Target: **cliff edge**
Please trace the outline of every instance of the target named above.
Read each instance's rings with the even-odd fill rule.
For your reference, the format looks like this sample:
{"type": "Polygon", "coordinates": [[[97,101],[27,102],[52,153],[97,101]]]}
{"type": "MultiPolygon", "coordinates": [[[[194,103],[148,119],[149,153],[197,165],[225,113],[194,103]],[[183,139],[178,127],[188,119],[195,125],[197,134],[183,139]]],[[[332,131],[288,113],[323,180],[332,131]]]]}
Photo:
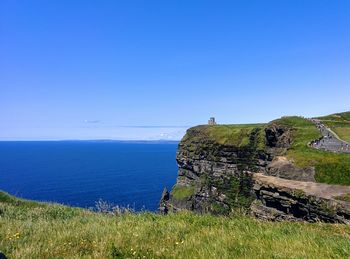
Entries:
{"type": "Polygon", "coordinates": [[[227,215],[233,211],[242,209],[261,219],[278,220],[298,220],[335,222],[348,223],[350,219],[350,204],[347,200],[350,192],[349,179],[340,175],[350,173],[350,154],[338,154],[312,149],[309,144],[312,140],[320,138],[320,133],[312,122],[300,117],[286,117],[267,124],[233,125],[204,125],[190,128],[178,146],[177,161],[179,169],[176,183],[170,192],[164,190],[160,204],[160,211],[164,213],[189,210],[199,213],[209,213],[219,215],[227,215]],[[328,185],[334,182],[338,185],[328,185]]]}

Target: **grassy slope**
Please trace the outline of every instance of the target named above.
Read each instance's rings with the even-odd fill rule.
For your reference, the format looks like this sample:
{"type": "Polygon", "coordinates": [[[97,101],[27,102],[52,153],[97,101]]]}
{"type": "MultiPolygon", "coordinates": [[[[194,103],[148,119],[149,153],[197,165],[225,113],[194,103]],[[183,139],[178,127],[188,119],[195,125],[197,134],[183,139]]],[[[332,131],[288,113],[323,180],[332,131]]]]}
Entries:
{"type": "Polygon", "coordinates": [[[12,258],[115,258],[119,257],[140,258],[332,258],[350,258],[350,226],[338,225],[282,222],[284,223],[261,222],[245,217],[241,217],[233,219],[206,215],[202,216],[186,213],[164,216],[149,213],[114,216],[94,213],[84,210],[57,205],[43,204],[16,200],[0,192],[0,250],[12,258]]]}
{"type": "Polygon", "coordinates": [[[296,165],[302,167],[311,166],[315,166],[316,170],[316,181],[326,183],[333,184],[350,185],[350,154],[339,154],[318,150],[308,147],[307,143],[322,136],[312,123],[300,117],[284,117],[273,122],[290,126],[295,129],[294,132],[292,147],[287,151],[287,156],[295,161],[296,165]]]}
{"type": "Polygon", "coordinates": [[[350,142],[350,112],[346,112],[344,113],[340,113],[327,116],[318,118],[320,119],[330,128],[342,139],[346,141],[350,142]]]}

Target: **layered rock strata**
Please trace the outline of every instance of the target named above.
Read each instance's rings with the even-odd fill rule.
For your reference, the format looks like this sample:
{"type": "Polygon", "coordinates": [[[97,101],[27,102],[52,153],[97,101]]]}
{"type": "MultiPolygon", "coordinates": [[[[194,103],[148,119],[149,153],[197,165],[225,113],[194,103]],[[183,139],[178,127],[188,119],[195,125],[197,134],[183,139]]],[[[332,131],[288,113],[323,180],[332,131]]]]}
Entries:
{"type": "Polygon", "coordinates": [[[251,205],[251,214],[258,218],[262,219],[278,221],[285,220],[299,221],[303,220],[313,222],[320,221],[334,223],[350,223],[350,203],[338,199],[350,193],[350,186],[342,186],[332,185],[310,182],[305,182],[282,179],[277,177],[267,176],[259,173],[252,175],[253,183],[253,189],[256,198],[251,205]]]}

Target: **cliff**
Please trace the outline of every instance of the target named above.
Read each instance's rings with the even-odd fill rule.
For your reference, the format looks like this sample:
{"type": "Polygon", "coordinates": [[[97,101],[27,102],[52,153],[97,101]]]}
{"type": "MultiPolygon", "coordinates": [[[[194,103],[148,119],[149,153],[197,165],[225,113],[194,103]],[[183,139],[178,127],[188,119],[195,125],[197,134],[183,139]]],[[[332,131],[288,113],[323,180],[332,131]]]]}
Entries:
{"type": "MultiPolygon", "coordinates": [[[[342,154],[333,154],[311,149],[307,144],[313,139],[319,137],[319,133],[314,125],[307,120],[297,117],[290,117],[277,120],[268,124],[199,126],[189,129],[179,145],[177,155],[177,161],[179,169],[176,183],[171,192],[164,191],[160,204],[160,209],[163,213],[180,211],[185,209],[201,213],[222,214],[226,215],[236,210],[244,210],[259,218],[277,220],[297,220],[337,222],[348,223],[350,216],[349,202],[339,200],[339,197],[346,197],[350,191],[350,187],[334,185],[327,188],[338,195],[321,195],[322,192],[306,192],[307,187],[299,183],[313,184],[313,189],[325,190],[328,184],[315,183],[324,180],[316,173],[327,170],[327,158],[338,159],[336,163],[350,172],[350,167],[348,163],[350,156],[342,154]]],[[[340,184],[347,185],[347,180],[340,179],[340,184]]],[[[334,172],[327,171],[328,176],[334,172]]]]}
{"type": "Polygon", "coordinates": [[[208,212],[216,214],[224,214],[230,211],[232,207],[249,206],[252,199],[250,177],[246,175],[246,171],[257,171],[265,162],[266,158],[264,153],[260,152],[262,132],[263,128],[258,125],[256,126],[200,126],[189,129],[186,135],[180,143],[178,148],[177,157],[177,161],[179,168],[177,182],[172,191],[167,205],[169,210],[174,211],[185,209],[192,210],[203,213],[208,212]]]}

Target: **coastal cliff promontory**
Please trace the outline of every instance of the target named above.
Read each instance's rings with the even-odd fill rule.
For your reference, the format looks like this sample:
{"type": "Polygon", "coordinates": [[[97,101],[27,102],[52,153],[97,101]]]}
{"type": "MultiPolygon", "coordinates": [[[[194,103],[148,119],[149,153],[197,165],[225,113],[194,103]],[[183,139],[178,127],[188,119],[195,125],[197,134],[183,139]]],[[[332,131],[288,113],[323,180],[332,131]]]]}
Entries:
{"type": "Polygon", "coordinates": [[[312,121],[299,117],[285,117],[267,124],[233,125],[204,125],[190,128],[178,146],[177,161],[179,169],[176,183],[170,192],[164,191],[160,204],[160,209],[162,213],[190,210],[199,213],[209,213],[217,215],[227,215],[234,211],[242,209],[256,217],[271,220],[318,221],[350,223],[350,203],[346,200],[350,191],[350,181],[346,174],[350,172],[350,155],[322,150],[317,150],[309,145],[313,140],[322,138],[321,134],[312,121]]]}

